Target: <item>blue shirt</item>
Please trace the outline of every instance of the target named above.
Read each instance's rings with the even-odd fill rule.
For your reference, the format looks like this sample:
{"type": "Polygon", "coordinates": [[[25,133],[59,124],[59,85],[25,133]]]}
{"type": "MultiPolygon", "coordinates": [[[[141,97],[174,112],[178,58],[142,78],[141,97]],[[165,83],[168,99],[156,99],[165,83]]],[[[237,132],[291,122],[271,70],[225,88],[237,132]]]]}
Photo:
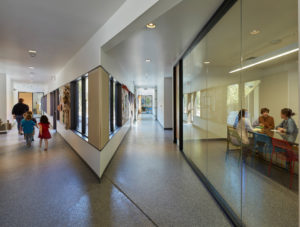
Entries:
{"type": "Polygon", "coordinates": [[[21,125],[24,132],[24,134],[29,134],[33,133],[34,128],[35,124],[32,120],[27,120],[23,119],[21,122],[21,125]]]}
{"type": "Polygon", "coordinates": [[[296,124],[294,120],[291,118],[286,119],[288,120],[284,120],[275,128],[279,128],[278,127],[286,129],[286,133],[290,134],[297,133],[298,133],[298,129],[296,124]]]}

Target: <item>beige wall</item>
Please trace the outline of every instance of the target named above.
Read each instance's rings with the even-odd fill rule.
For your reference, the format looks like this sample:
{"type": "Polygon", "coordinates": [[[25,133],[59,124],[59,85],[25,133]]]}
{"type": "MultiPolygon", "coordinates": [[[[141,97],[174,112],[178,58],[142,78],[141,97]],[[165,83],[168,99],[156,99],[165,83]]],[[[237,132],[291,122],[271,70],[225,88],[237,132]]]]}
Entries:
{"type": "Polygon", "coordinates": [[[100,67],[89,73],[89,78],[88,83],[89,93],[88,100],[89,104],[88,108],[89,114],[89,143],[101,150],[109,140],[109,75],[100,67]]]}
{"type": "Polygon", "coordinates": [[[24,100],[24,104],[28,105],[29,106],[29,110],[32,111],[32,93],[28,92],[19,92],[19,98],[23,98],[24,100]]]}

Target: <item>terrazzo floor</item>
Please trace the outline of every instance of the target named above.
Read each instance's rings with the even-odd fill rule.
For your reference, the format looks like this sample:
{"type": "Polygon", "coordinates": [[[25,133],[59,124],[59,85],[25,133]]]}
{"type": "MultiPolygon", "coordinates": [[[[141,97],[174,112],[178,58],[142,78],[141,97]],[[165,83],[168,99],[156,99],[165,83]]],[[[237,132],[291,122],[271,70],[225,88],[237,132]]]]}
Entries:
{"type": "Polygon", "coordinates": [[[136,122],[129,131],[105,173],[101,183],[90,170],[63,139],[60,135],[53,132],[53,136],[49,144],[49,150],[45,152],[38,149],[38,141],[35,141],[32,148],[26,148],[23,137],[12,131],[6,135],[0,135],[0,226],[119,226],[230,226],[231,224],[202,184],[192,171],[172,142],[172,131],[164,131],[158,123],[145,115],[144,119],[136,122]]]}

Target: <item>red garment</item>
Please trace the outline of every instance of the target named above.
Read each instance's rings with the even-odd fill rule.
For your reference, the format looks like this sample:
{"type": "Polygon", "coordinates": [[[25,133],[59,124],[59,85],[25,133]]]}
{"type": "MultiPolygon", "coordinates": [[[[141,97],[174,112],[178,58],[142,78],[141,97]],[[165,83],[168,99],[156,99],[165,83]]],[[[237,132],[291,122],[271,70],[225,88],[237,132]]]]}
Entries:
{"type": "Polygon", "coordinates": [[[49,124],[47,124],[39,123],[39,126],[42,127],[42,136],[39,132],[39,138],[44,139],[50,139],[51,137],[51,135],[49,131],[49,126],[50,128],[49,124]]]}

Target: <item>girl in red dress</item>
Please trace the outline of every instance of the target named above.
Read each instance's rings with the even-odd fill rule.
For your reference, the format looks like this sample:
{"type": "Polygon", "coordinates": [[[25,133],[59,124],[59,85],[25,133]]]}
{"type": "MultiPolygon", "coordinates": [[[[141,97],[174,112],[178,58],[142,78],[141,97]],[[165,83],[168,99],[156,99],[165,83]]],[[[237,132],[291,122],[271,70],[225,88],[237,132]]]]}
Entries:
{"type": "Polygon", "coordinates": [[[39,145],[41,149],[43,139],[45,142],[45,147],[44,151],[47,151],[48,149],[48,139],[52,138],[51,137],[51,135],[49,131],[50,124],[47,117],[48,116],[42,115],[40,120],[39,127],[39,135],[40,141],[39,145]]]}

